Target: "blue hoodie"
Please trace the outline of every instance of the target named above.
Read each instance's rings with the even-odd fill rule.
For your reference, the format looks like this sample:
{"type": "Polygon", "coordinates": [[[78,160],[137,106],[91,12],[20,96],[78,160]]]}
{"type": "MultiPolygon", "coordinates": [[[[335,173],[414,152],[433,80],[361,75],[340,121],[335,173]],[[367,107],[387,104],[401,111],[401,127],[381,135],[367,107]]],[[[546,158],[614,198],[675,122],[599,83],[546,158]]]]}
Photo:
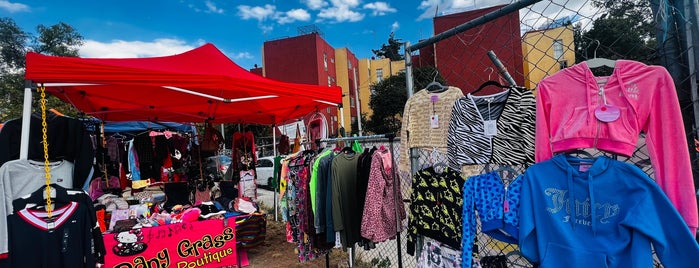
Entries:
{"type": "Polygon", "coordinates": [[[662,264],[671,268],[697,267],[699,259],[699,246],[679,214],[655,182],[637,167],[602,156],[590,161],[560,154],[551,159],[531,166],[524,174],[520,204],[519,240],[521,252],[529,261],[540,264],[540,268],[555,267],[580,268],[597,267],[644,268],[653,267],[652,244],[662,264]],[[582,161],[581,165],[570,164],[582,161]]]}

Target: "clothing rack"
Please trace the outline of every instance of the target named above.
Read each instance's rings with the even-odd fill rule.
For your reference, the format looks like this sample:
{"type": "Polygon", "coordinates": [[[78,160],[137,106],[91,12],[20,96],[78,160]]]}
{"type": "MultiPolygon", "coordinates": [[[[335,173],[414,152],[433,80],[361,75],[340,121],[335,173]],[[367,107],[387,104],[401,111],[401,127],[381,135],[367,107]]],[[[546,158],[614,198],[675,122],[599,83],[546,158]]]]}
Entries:
{"type": "MultiPolygon", "coordinates": [[[[393,163],[391,170],[392,175],[393,185],[396,185],[396,164],[393,156],[394,148],[394,141],[396,141],[396,135],[392,132],[387,134],[346,137],[320,139],[319,142],[331,143],[341,141],[351,141],[374,142],[389,141],[389,149],[393,163]]],[[[401,240],[400,233],[396,233],[396,243],[398,255],[398,267],[403,268],[402,259],[401,240]]],[[[400,230],[401,224],[399,213],[397,208],[403,204],[395,204],[396,230],[400,230]]],[[[353,267],[355,255],[354,254],[354,245],[350,249],[349,267],[353,267]]],[[[394,191],[394,196],[399,196],[397,191],[401,191],[397,187],[393,187],[394,191]]],[[[329,258],[326,254],[326,268],[328,264],[329,258]]],[[[403,202],[400,200],[396,202],[403,202]]]]}
{"type": "Polygon", "coordinates": [[[387,140],[392,143],[395,139],[396,134],[390,133],[388,134],[373,135],[363,136],[345,137],[335,138],[330,138],[320,139],[320,143],[327,142],[350,141],[384,141],[385,139],[389,139],[387,140]]]}

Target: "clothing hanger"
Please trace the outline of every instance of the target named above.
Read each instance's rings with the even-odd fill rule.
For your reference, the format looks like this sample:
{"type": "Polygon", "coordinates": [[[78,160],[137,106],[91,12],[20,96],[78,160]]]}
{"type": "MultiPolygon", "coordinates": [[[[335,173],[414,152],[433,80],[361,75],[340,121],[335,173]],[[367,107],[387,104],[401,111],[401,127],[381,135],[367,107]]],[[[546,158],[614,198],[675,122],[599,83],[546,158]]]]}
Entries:
{"type": "Polygon", "coordinates": [[[565,152],[565,155],[571,157],[575,157],[573,158],[567,158],[566,160],[572,165],[592,164],[595,160],[596,158],[590,153],[584,150],[580,149],[574,149],[565,152]]]}
{"type": "Polygon", "coordinates": [[[51,187],[51,199],[53,204],[64,204],[70,202],[68,194],[67,189],[57,184],[53,184],[47,185],[43,185],[28,196],[19,198],[13,201],[13,207],[18,208],[22,207],[23,208],[32,204],[37,205],[34,207],[39,208],[46,205],[46,187],[51,187]],[[24,204],[24,206],[15,206],[15,203],[19,205],[24,204]]]}
{"type": "Polygon", "coordinates": [[[472,95],[480,91],[484,88],[490,86],[495,86],[501,88],[507,89],[511,87],[503,85],[502,84],[498,82],[491,79],[491,75],[493,74],[494,70],[492,67],[489,67],[485,69],[484,72],[490,70],[490,72],[488,76],[488,81],[487,81],[480,85],[477,89],[470,93],[472,94],[472,95]]]}
{"type": "Polygon", "coordinates": [[[356,153],[355,152],[352,148],[351,146],[347,146],[343,148],[342,147],[341,153],[352,154],[356,153]]]}
{"type": "Polygon", "coordinates": [[[438,77],[439,72],[437,69],[435,72],[435,76],[433,77],[433,81],[426,85],[425,87],[429,93],[440,93],[446,91],[448,88],[448,86],[445,86],[440,83],[441,82],[436,81],[437,75],[438,77]]]}
{"type": "Polygon", "coordinates": [[[594,43],[598,44],[593,53],[593,58],[585,61],[588,67],[592,69],[592,68],[607,67],[614,68],[617,61],[605,58],[598,58],[596,55],[597,49],[598,49],[600,45],[600,41],[595,39],[594,41],[590,43],[590,45],[594,43]]]}
{"type": "Polygon", "coordinates": [[[486,87],[491,86],[495,86],[504,89],[509,89],[510,87],[511,86],[506,86],[499,83],[499,82],[492,80],[488,80],[479,86],[477,89],[470,93],[472,95],[480,91],[486,87]]]}
{"type": "Polygon", "coordinates": [[[575,149],[564,152],[566,155],[575,156],[579,158],[586,159],[595,159],[595,157],[590,153],[584,150],[580,149],[575,149]]]}
{"type": "Polygon", "coordinates": [[[113,137],[119,139],[126,139],[126,136],[122,135],[122,134],[118,132],[116,133],[111,135],[111,137],[113,137]]]}

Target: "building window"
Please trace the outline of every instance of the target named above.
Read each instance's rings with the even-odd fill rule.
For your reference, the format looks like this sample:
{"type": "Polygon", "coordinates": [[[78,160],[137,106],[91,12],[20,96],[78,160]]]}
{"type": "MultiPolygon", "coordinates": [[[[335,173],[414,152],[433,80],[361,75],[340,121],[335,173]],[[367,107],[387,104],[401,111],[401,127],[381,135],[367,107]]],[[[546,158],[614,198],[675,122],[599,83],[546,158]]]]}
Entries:
{"type": "Polygon", "coordinates": [[[326,113],[330,114],[331,110],[331,108],[329,107],[326,108],[326,113]]]}
{"type": "Polygon", "coordinates": [[[567,60],[563,60],[558,62],[559,64],[559,66],[561,70],[568,67],[568,65],[567,60]]]}
{"type": "Polygon", "coordinates": [[[352,68],[352,62],[348,60],[348,69],[351,70],[352,68]]]}
{"type": "Polygon", "coordinates": [[[377,83],[381,82],[383,79],[383,70],[380,68],[379,67],[376,71],[376,78],[377,83]]]}
{"type": "Polygon", "coordinates": [[[555,59],[558,59],[562,57],[563,55],[563,42],[561,39],[557,39],[553,41],[553,55],[555,59]]]}
{"type": "Polygon", "coordinates": [[[328,67],[327,54],[325,51],[323,54],[324,67],[325,71],[328,71],[328,67]]]}
{"type": "Polygon", "coordinates": [[[353,116],[351,118],[351,122],[352,124],[356,124],[357,122],[357,117],[353,116]]]}
{"type": "Polygon", "coordinates": [[[328,86],[332,86],[332,77],[330,76],[328,76],[328,86]]]}
{"type": "Polygon", "coordinates": [[[354,97],[350,97],[350,107],[353,108],[355,107],[355,99],[354,97]]]}

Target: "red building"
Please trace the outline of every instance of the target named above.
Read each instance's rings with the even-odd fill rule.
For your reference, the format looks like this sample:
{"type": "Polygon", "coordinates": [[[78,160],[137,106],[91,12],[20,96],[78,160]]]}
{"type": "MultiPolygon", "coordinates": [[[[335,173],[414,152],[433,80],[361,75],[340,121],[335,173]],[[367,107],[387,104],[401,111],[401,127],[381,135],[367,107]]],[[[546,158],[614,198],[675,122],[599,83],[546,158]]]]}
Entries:
{"type": "MultiPolygon", "coordinates": [[[[487,54],[489,50],[493,51],[507,69],[518,85],[523,85],[523,61],[520,31],[520,20],[518,12],[513,12],[482,25],[436,43],[434,49],[430,46],[420,49],[420,55],[434,55],[434,63],[449,85],[459,87],[466,93],[473,91],[490,78],[490,80],[497,80],[497,70],[487,54]],[[495,70],[492,74],[489,67],[495,70]]],[[[493,7],[436,17],[433,20],[435,35],[482,16],[503,6],[495,6],[493,7]]],[[[431,62],[423,57],[420,61],[422,64],[431,62]]],[[[503,79],[502,83],[507,83],[503,79]]]]}
{"type": "MultiPolygon", "coordinates": [[[[263,65],[265,77],[287,82],[332,86],[336,85],[335,49],[328,44],[319,34],[313,33],[281,39],[266,41],[263,46],[263,65]]],[[[319,113],[323,115],[327,122],[327,129],[330,136],[336,135],[338,130],[337,128],[338,112],[336,107],[328,107],[319,109],[319,113]]],[[[306,121],[310,121],[308,117],[306,121]]]]}

